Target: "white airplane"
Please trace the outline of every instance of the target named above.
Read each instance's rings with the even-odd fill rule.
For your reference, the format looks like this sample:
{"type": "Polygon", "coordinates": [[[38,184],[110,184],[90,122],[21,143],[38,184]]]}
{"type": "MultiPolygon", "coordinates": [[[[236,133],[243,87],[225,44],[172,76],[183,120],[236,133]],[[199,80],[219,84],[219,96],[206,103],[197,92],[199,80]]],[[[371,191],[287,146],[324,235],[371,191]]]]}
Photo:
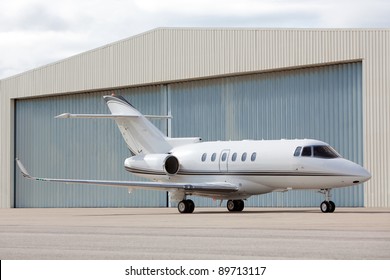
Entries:
{"type": "Polygon", "coordinates": [[[179,213],[192,213],[195,208],[194,202],[186,197],[190,195],[207,197],[222,201],[227,199],[227,209],[232,212],[244,210],[244,200],[253,195],[258,195],[278,191],[286,191],[294,189],[316,189],[323,193],[325,198],[320,206],[321,212],[335,212],[335,203],[329,199],[331,189],[359,184],[365,182],[371,178],[370,173],[361,166],[343,158],[329,144],[316,140],[266,140],[256,141],[250,140],[201,142],[200,138],[168,138],[146,118],[149,117],[166,118],[171,116],[144,116],[122,97],[113,95],[103,97],[112,114],[103,114],[97,115],[64,113],[55,118],[110,118],[115,120],[132,155],[124,161],[124,166],[126,170],[136,175],[150,179],[150,182],[62,179],[40,178],[31,176],[20,161],[16,159],[18,165],[23,175],[29,179],[42,181],[102,185],[120,187],[127,187],[131,191],[138,188],[169,191],[171,201],[177,201],[179,213]]]}

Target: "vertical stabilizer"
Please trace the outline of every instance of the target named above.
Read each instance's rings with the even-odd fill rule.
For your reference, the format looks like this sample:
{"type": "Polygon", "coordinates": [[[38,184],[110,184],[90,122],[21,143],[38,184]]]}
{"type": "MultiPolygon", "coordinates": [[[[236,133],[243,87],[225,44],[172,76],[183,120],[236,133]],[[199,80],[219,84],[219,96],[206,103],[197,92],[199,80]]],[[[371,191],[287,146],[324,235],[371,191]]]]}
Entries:
{"type": "Polygon", "coordinates": [[[117,116],[124,115],[124,118],[116,117],[115,120],[128,147],[134,154],[166,153],[173,147],[167,142],[166,138],[160,130],[156,127],[127,101],[121,96],[104,96],[104,99],[112,114],[117,116]]]}

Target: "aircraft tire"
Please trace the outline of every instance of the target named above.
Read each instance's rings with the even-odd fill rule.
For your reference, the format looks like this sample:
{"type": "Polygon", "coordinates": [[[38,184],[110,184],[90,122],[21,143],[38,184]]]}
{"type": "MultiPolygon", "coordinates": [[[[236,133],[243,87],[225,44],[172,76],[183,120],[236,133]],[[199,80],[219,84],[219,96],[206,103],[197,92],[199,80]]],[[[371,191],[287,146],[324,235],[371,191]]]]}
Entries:
{"type": "Polygon", "coordinates": [[[187,213],[186,211],[188,207],[187,208],[187,204],[185,200],[183,200],[179,202],[177,208],[178,206],[178,211],[181,213],[187,213]]]}
{"type": "Polygon", "coordinates": [[[328,212],[331,213],[333,213],[335,211],[336,207],[334,202],[333,201],[329,201],[329,205],[330,207],[328,212]]]}
{"type": "Polygon", "coordinates": [[[191,200],[186,200],[187,202],[188,210],[189,211],[185,213],[193,213],[193,212],[195,208],[195,203],[191,200]]]}
{"type": "Polygon", "coordinates": [[[236,208],[236,204],[234,200],[228,200],[227,203],[227,207],[228,211],[233,212],[237,210],[235,210],[236,208]]]}
{"type": "Polygon", "coordinates": [[[191,200],[183,200],[178,203],[178,211],[181,213],[193,213],[194,209],[195,209],[195,205],[193,201],[191,200]]]}
{"type": "Polygon", "coordinates": [[[324,201],[320,204],[320,208],[323,213],[328,213],[331,207],[329,202],[328,201],[324,201]]]}
{"type": "Polygon", "coordinates": [[[236,210],[234,211],[239,211],[239,212],[243,211],[245,205],[243,200],[236,200],[235,203],[236,201],[235,205],[236,203],[236,210]]]}
{"type": "Polygon", "coordinates": [[[231,212],[239,212],[243,210],[244,208],[244,201],[242,200],[228,200],[227,205],[227,209],[231,212]]]}

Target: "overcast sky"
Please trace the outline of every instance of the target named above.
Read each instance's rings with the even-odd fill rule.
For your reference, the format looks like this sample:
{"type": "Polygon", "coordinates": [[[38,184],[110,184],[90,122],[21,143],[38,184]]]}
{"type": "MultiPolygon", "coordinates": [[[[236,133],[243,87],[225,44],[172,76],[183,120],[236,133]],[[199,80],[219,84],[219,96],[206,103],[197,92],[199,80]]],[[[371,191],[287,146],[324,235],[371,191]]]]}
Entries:
{"type": "Polygon", "coordinates": [[[119,40],[159,27],[245,27],[270,28],[274,27],[321,28],[390,28],[390,0],[60,0],[0,0],[0,79],[4,78],[119,40]]]}

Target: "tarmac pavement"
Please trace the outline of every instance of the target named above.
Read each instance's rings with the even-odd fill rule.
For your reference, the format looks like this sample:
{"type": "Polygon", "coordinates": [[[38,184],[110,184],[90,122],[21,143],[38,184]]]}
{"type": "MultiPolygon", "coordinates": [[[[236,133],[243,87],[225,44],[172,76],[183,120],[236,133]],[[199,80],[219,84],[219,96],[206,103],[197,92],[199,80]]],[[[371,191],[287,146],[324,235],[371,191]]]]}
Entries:
{"type": "Polygon", "coordinates": [[[313,259],[351,259],[355,260],[366,259],[390,259],[390,209],[364,208],[339,208],[333,213],[322,213],[318,208],[246,208],[242,213],[230,213],[224,208],[196,208],[194,214],[179,214],[176,208],[85,208],[79,209],[69,208],[53,209],[49,208],[41,209],[0,209],[0,260],[23,259],[166,259],[279,259],[283,260],[290,259],[308,260],[313,259]]]}

